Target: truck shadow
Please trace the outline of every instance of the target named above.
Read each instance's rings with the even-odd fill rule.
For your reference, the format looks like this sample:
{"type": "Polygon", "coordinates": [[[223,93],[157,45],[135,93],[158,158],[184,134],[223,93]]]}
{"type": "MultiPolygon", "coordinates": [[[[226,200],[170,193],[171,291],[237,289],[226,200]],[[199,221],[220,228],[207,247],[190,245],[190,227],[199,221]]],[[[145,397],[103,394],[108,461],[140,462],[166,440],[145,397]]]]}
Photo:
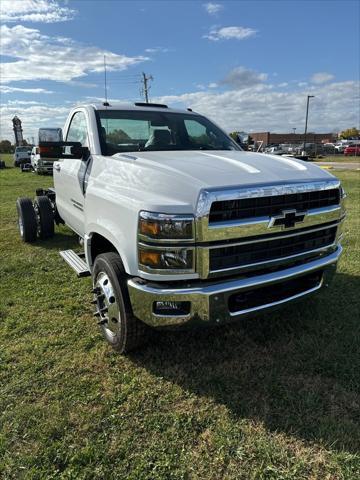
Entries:
{"type": "Polygon", "coordinates": [[[45,248],[48,250],[61,250],[72,249],[80,251],[83,249],[79,244],[78,238],[71,230],[66,227],[62,226],[63,227],[56,227],[56,232],[53,238],[43,240],[39,239],[32,245],[35,247],[40,247],[45,248]]]}
{"type": "Polygon", "coordinates": [[[217,403],[224,405],[239,419],[246,418],[261,422],[271,431],[282,432],[309,441],[315,441],[333,449],[357,452],[360,446],[360,365],[359,344],[360,338],[359,305],[360,277],[338,274],[331,287],[318,295],[274,313],[260,316],[246,320],[236,325],[201,331],[164,333],[147,348],[131,356],[132,360],[155,375],[166,379],[197,395],[208,397],[217,403]]]}

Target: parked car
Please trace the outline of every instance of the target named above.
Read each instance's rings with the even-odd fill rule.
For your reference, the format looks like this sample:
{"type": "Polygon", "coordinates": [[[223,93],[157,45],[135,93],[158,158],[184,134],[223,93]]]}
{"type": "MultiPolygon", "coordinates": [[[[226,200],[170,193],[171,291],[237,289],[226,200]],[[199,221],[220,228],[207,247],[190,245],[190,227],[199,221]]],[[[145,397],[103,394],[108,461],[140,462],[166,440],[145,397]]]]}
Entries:
{"type": "Polygon", "coordinates": [[[265,149],[265,153],[275,155],[281,155],[289,153],[289,150],[280,145],[277,146],[269,147],[265,149]]]}
{"type": "Polygon", "coordinates": [[[351,145],[345,148],[344,153],[345,156],[356,156],[360,155],[360,144],[355,144],[357,145],[351,145]]]}
{"type": "Polygon", "coordinates": [[[345,194],[338,179],[318,166],[291,158],[243,151],[226,133],[204,116],[195,112],[172,109],[160,104],[107,105],[78,105],[71,110],[64,128],[64,141],[39,142],[40,154],[54,159],[54,188],[38,188],[34,202],[29,198],[18,198],[17,205],[20,235],[25,242],[34,242],[37,237],[50,239],[54,234],[54,223],[65,223],[81,240],[82,252],[67,250],[59,253],[79,276],[91,276],[95,318],[107,342],[119,352],[126,352],[142,344],[151,329],[222,325],[304,298],[328,285],[335,272],[342,251],[341,238],[342,223],[345,217],[345,194]]]}
{"type": "Polygon", "coordinates": [[[30,163],[31,148],[33,148],[30,146],[17,146],[15,150],[13,158],[14,158],[14,167],[18,167],[22,164],[30,163]]]}
{"type": "Polygon", "coordinates": [[[51,174],[53,173],[53,169],[54,159],[50,159],[42,157],[40,155],[39,147],[37,146],[38,147],[33,147],[33,148],[31,152],[31,165],[34,172],[38,174],[51,174]]]}

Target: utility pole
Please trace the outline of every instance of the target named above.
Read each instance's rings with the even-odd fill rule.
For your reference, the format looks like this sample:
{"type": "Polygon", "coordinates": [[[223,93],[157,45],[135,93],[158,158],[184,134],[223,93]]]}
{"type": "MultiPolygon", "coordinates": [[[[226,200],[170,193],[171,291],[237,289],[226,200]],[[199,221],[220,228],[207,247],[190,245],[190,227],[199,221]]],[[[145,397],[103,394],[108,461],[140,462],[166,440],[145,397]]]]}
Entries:
{"type": "Polygon", "coordinates": [[[306,142],[307,130],[308,118],[309,102],[310,98],[314,98],[314,95],[308,95],[307,97],[307,101],[306,116],[305,125],[304,138],[303,151],[306,152],[306,142]]]}
{"type": "Polygon", "coordinates": [[[146,76],[145,72],[142,72],[143,93],[144,94],[146,103],[149,103],[149,91],[150,89],[148,81],[153,80],[153,79],[152,75],[146,76]]]}

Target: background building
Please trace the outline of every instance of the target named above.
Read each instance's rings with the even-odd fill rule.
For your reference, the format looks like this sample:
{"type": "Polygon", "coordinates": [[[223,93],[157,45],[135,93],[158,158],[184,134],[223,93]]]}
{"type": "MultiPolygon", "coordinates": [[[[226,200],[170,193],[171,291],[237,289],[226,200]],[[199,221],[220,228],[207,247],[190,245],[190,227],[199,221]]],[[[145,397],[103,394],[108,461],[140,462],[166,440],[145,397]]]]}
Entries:
{"type": "MultiPolygon", "coordinates": [[[[304,140],[304,134],[288,133],[254,132],[256,133],[251,132],[250,135],[254,142],[263,142],[263,146],[266,146],[270,144],[279,144],[283,143],[298,144],[302,143],[304,140]]],[[[337,141],[337,135],[334,133],[316,133],[308,132],[306,136],[306,143],[331,143],[337,141]]]]}

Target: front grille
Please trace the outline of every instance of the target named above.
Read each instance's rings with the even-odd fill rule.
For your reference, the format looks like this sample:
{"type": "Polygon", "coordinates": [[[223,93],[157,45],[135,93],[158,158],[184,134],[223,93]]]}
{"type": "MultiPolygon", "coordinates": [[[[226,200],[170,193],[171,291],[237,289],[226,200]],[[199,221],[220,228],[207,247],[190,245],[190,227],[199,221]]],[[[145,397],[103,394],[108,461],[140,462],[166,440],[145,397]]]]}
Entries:
{"type": "Polygon", "coordinates": [[[337,226],[324,229],[290,236],[283,238],[277,238],[264,241],[232,246],[228,246],[210,249],[210,271],[224,270],[243,266],[250,264],[265,262],[307,252],[313,250],[331,245],[335,240],[337,226]]]}
{"type": "Polygon", "coordinates": [[[273,216],[279,214],[284,210],[289,209],[295,209],[298,211],[305,211],[339,204],[340,200],[340,192],[338,188],[322,190],[300,193],[241,199],[232,200],[216,201],[212,204],[209,216],[209,223],[244,219],[255,217],[273,216]]]}
{"type": "Polygon", "coordinates": [[[229,297],[228,308],[231,313],[235,313],[250,309],[254,309],[263,306],[279,302],[314,289],[320,285],[323,273],[322,271],[318,271],[300,277],[275,284],[244,292],[235,293],[229,297]]]}

